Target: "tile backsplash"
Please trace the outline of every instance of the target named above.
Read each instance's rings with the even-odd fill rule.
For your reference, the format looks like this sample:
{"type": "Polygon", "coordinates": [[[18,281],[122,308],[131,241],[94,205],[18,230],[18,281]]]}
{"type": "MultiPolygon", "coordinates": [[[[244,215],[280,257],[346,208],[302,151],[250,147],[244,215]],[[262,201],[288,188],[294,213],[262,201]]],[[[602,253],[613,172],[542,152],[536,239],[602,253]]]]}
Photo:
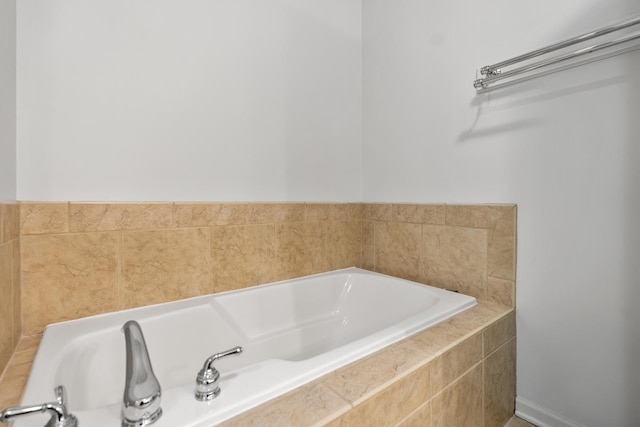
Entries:
{"type": "Polygon", "coordinates": [[[0,372],[4,369],[10,358],[14,349],[19,341],[21,332],[20,259],[19,218],[19,204],[15,202],[0,202],[0,372]]]}
{"type": "Polygon", "coordinates": [[[516,205],[388,204],[378,203],[130,203],[21,202],[1,204],[0,255],[0,292],[12,298],[2,298],[0,309],[0,369],[4,368],[19,337],[40,334],[46,324],[107,312],[239,288],[352,266],[356,266],[470,294],[478,298],[513,306],[515,301],[516,205]]]}

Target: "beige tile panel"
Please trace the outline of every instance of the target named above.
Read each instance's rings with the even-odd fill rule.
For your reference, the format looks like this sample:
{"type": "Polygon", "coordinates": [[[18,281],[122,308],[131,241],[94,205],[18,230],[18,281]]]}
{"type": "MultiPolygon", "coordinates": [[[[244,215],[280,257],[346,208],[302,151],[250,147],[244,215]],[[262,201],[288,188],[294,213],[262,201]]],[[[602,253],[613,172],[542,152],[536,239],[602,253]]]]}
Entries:
{"type": "Polygon", "coordinates": [[[517,209],[515,205],[446,205],[446,224],[461,227],[483,228],[489,230],[488,241],[488,275],[502,279],[515,280],[516,250],[516,221],[517,209]]]}
{"type": "MultiPolygon", "coordinates": [[[[305,221],[326,221],[336,219],[335,217],[338,213],[337,209],[335,204],[323,203],[305,203],[305,221]]],[[[341,214],[345,214],[344,218],[339,219],[347,219],[346,215],[348,215],[348,210],[345,212],[339,212],[341,214]]]]}
{"type": "Polygon", "coordinates": [[[22,334],[22,308],[21,273],[20,248],[20,239],[15,239],[11,242],[12,246],[12,274],[11,278],[12,282],[13,314],[13,329],[12,334],[14,343],[18,343],[22,334]]]}
{"type": "Polygon", "coordinates": [[[36,353],[42,338],[42,334],[34,335],[23,337],[19,340],[18,344],[15,350],[17,352],[30,352],[34,354],[36,353]]]}
{"type": "Polygon", "coordinates": [[[505,312],[505,306],[487,301],[482,301],[475,306],[460,313],[446,321],[449,324],[462,329],[466,329],[470,331],[474,331],[486,325],[494,322],[500,319],[512,310],[510,310],[505,312]]]}
{"type": "Polygon", "coordinates": [[[326,271],[325,228],[321,222],[311,222],[307,223],[288,223],[276,224],[275,280],[282,280],[326,271]]]}
{"type": "Polygon", "coordinates": [[[399,422],[398,427],[429,427],[431,423],[431,403],[432,402],[428,401],[411,414],[400,423],[399,422]]]}
{"type": "Polygon", "coordinates": [[[432,399],[432,414],[431,427],[472,426],[483,426],[483,385],[482,364],[479,363],[453,384],[448,387],[432,399]]]}
{"type": "Polygon", "coordinates": [[[211,229],[211,250],[213,285],[213,292],[219,292],[232,290],[274,281],[275,277],[274,261],[275,257],[275,225],[270,223],[265,225],[233,226],[215,227],[211,229]]]}
{"type": "Polygon", "coordinates": [[[487,291],[487,230],[481,229],[432,225],[423,225],[423,261],[422,282],[457,291],[482,299],[486,299],[487,291]]]}
{"type": "Polygon", "coordinates": [[[488,300],[508,306],[515,307],[515,283],[514,281],[495,278],[488,276],[487,290],[488,300]]]}
{"type": "Polygon", "coordinates": [[[70,231],[74,232],[95,231],[127,230],[164,229],[173,227],[173,203],[166,203],[70,203],[70,231]]]}
{"type": "Polygon", "coordinates": [[[404,419],[430,398],[430,365],[426,364],[365,401],[357,405],[350,411],[329,425],[333,427],[342,426],[387,425],[392,425],[404,419]]]}
{"type": "Polygon", "coordinates": [[[19,238],[20,228],[20,212],[18,203],[10,203],[4,202],[0,204],[0,244],[19,238]]]}
{"type": "Polygon", "coordinates": [[[286,222],[301,222],[305,221],[305,203],[250,203],[248,206],[248,223],[253,224],[281,223],[286,222]]]}
{"type": "Polygon", "coordinates": [[[23,310],[23,334],[30,335],[41,333],[46,324],[117,310],[117,263],[119,242],[118,233],[103,232],[79,234],[22,236],[21,247],[23,310]]]}
{"type": "Polygon", "coordinates": [[[515,281],[516,275],[516,207],[514,206],[509,209],[501,211],[502,215],[497,218],[492,224],[489,230],[488,253],[488,275],[497,278],[515,281]]]}
{"type": "Polygon", "coordinates": [[[518,417],[514,416],[507,422],[504,427],[536,427],[535,425],[528,422],[518,417]]]}
{"type": "Polygon", "coordinates": [[[358,404],[378,393],[391,383],[407,375],[418,366],[427,362],[429,358],[417,347],[408,341],[404,341],[378,352],[372,356],[338,370],[327,376],[323,382],[352,404],[358,404]]]}
{"type": "Polygon", "coordinates": [[[3,295],[0,299],[0,373],[5,368],[9,360],[14,349],[13,332],[13,311],[12,286],[12,243],[8,242],[0,245],[0,295],[3,295]]]}
{"type": "Polygon", "coordinates": [[[53,233],[64,233],[69,231],[69,203],[50,203],[20,202],[20,231],[22,235],[53,233]]]}
{"type": "Polygon", "coordinates": [[[477,305],[457,315],[412,336],[409,340],[424,352],[439,356],[443,354],[454,346],[478,332],[484,326],[500,319],[511,311],[506,311],[504,306],[484,301],[480,301],[477,305]]]}
{"type": "Polygon", "coordinates": [[[485,394],[484,409],[485,415],[484,422],[484,427],[501,427],[505,425],[514,414],[515,406],[516,382],[516,341],[515,337],[484,360],[484,386],[485,394]]]}
{"type": "Polygon", "coordinates": [[[332,418],[350,409],[350,405],[342,399],[330,389],[321,383],[311,383],[261,406],[256,410],[247,412],[221,424],[220,427],[233,427],[237,426],[248,427],[317,426],[325,425],[332,418]]]}
{"type": "Polygon", "coordinates": [[[375,267],[376,271],[394,276],[416,281],[420,281],[420,262],[422,226],[418,224],[380,221],[375,223],[375,267]]]}
{"type": "Polygon", "coordinates": [[[416,223],[423,224],[445,225],[445,205],[439,204],[393,204],[393,221],[416,223]]]}
{"type": "Polygon", "coordinates": [[[364,203],[362,206],[362,219],[366,220],[389,221],[393,220],[393,210],[391,204],[373,203],[364,203]]]}
{"type": "Polygon", "coordinates": [[[431,376],[432,394],[434,395],[439,392],[446,386],[451,383],[473,366],[482,360],[482,334],[476,334],[440,356],[431,363],[431,376]]]}
{"type": "Polygon", "coordinates": [[[130,308],[177,300],[212,293],[213,287],[211,272],[210,237],[208,229],[190,228],[186,229],[128,232],[122,232],[122,261],[120,283],[120,308],[130,308]]]}
{"type": "Polygon", "coordinates": [[[505,317],[494,323],[483,332],[484,350],[484,358],[489,355],[499,347],[516,336],[516,327],[515,312],[513,311],[505,316],[505,317]]]}
{"type": "Polygon", "coordinates": [[[19,404],[26,383],[27,377],[37,350],[37,345],[39,342],[39,335],[37,339],[28,338],[28,344],[19,343],[9,363],[9,367],[5,371],[0,378],[0,408],[4,408],[10,406],[14,406],[19,404]]]}
{"type": "Polygon", "coordinates": [[[375,251],[373,246],[363,246],[362,251],[362,268],[371,271],[375,271],[375,251]]]}
{"type": "Polygon", "coordinates": [[[513,210],[515,206],[510,204],[482,205],[451,205],[446,205],[446,224],[454,226],[482,228],[491,228],[495,222],[499,221],[503,216],[513,210]]]}
{"type": "Polygon", "coordinates": [[[358,220],[362,220],[363,218],[363,204],[361,203],[348,203],[349,211],[349,219],[358,220]]]}
{"type": "Polygon", "coordinates": [[[326,223],[325,228],[327,267],[328,270],[332,270],[354,266],[358,267],[362,265],[362,225],[360,220],[353,220],[349,221],[333,221],[326,223]]]}
{"type": "Polygon", "coordinates": [[[176,226],[180,228],[187,227],[202,227],[226,225],[243,225],[247,223],[248,219],[249,205],[246,203],[175,203],[173,208],[174,210],[174,218],[176,226]]]}

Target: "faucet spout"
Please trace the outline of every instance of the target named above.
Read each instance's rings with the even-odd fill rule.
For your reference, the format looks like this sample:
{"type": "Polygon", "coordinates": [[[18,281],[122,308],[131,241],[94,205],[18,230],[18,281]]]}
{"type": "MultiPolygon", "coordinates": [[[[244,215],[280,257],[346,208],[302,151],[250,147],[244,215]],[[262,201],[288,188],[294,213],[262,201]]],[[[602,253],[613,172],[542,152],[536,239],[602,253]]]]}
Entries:
{"type": "Polygon", "coordinates": [[[122,427],[141,427],[149,425],[158,420],[163,413],[160,405],[161,387],[153,372],[144,336],[138,322],[132,320],[125,323],[122,329],[125,335],[126,351],[126,372],[122,416],[122,427]]]}

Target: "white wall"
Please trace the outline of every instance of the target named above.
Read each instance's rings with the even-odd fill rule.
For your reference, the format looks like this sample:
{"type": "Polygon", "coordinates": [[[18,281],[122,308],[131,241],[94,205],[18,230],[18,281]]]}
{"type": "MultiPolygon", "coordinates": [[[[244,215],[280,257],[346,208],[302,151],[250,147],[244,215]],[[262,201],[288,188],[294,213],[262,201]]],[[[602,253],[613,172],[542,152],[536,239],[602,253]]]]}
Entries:
{"type": "Polygon", "coordinates": [[[16,4],[15,0],[0,0],[0,200],[16,200],[16,4]]]}
{"type": "Polygon", "coordinates": [[[64,1],[33,0],[18,3],[18,197],[22,200],[314,200],[353,201],[361,197],[361,0],[265,0],[187,1],[166,0],[64,1]]]}
{"type": "Polygon", "coordinates": [[[518,361],[517,375],[518,411],[541,424],[558,426],[625,427],[640,425],[640,310],[633,307],[640,299],[640,226],[640,50],[476,97],[472,84],[478,68],[600,27],[623,18],[638,10],[636,0],[581,0],[522,2],[502,0],[480,5],[475,1],[371,0],[363,3],[363,200],[467,203],[480,202],[514,202],[518,204],[518,262],[517,285],[518,361]]]}

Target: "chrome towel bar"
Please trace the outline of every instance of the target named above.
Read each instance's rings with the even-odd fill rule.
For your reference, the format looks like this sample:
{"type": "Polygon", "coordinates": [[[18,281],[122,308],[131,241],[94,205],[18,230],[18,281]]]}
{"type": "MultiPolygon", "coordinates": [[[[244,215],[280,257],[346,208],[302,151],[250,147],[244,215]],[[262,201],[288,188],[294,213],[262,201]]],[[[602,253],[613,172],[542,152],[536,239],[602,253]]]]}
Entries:
{"type": "MultiPolygon", "coordinates": [[[[473,84],[479,94],[494,88],[500,87],[508,84],[493,85],[498,81],[508,79],[537,70],[541,70],[558,63],[564,63],[575,58],[612,48],[617,45],[630,42],[640,38],[640,32],[629,34],[619,38],[546,59],[509,70],[504,70],[502,68],[535,58],[577,44],[640,24],[640,15],[599,29],[532,51],[498,63],[481,67],[480,72],[484,77],[475,80],[473,84]]],[[[611,53],[616,54],[640,48],[640,45],[632,47],[619,49],[611,53]]],[[[530,75],[523,78],[524,81],[534,77],[530,75]]],[[[587,60],[575,65],[583,64],[587,60]]],[[[515,83],[513,80],[507,84],[515,83]]]]}

